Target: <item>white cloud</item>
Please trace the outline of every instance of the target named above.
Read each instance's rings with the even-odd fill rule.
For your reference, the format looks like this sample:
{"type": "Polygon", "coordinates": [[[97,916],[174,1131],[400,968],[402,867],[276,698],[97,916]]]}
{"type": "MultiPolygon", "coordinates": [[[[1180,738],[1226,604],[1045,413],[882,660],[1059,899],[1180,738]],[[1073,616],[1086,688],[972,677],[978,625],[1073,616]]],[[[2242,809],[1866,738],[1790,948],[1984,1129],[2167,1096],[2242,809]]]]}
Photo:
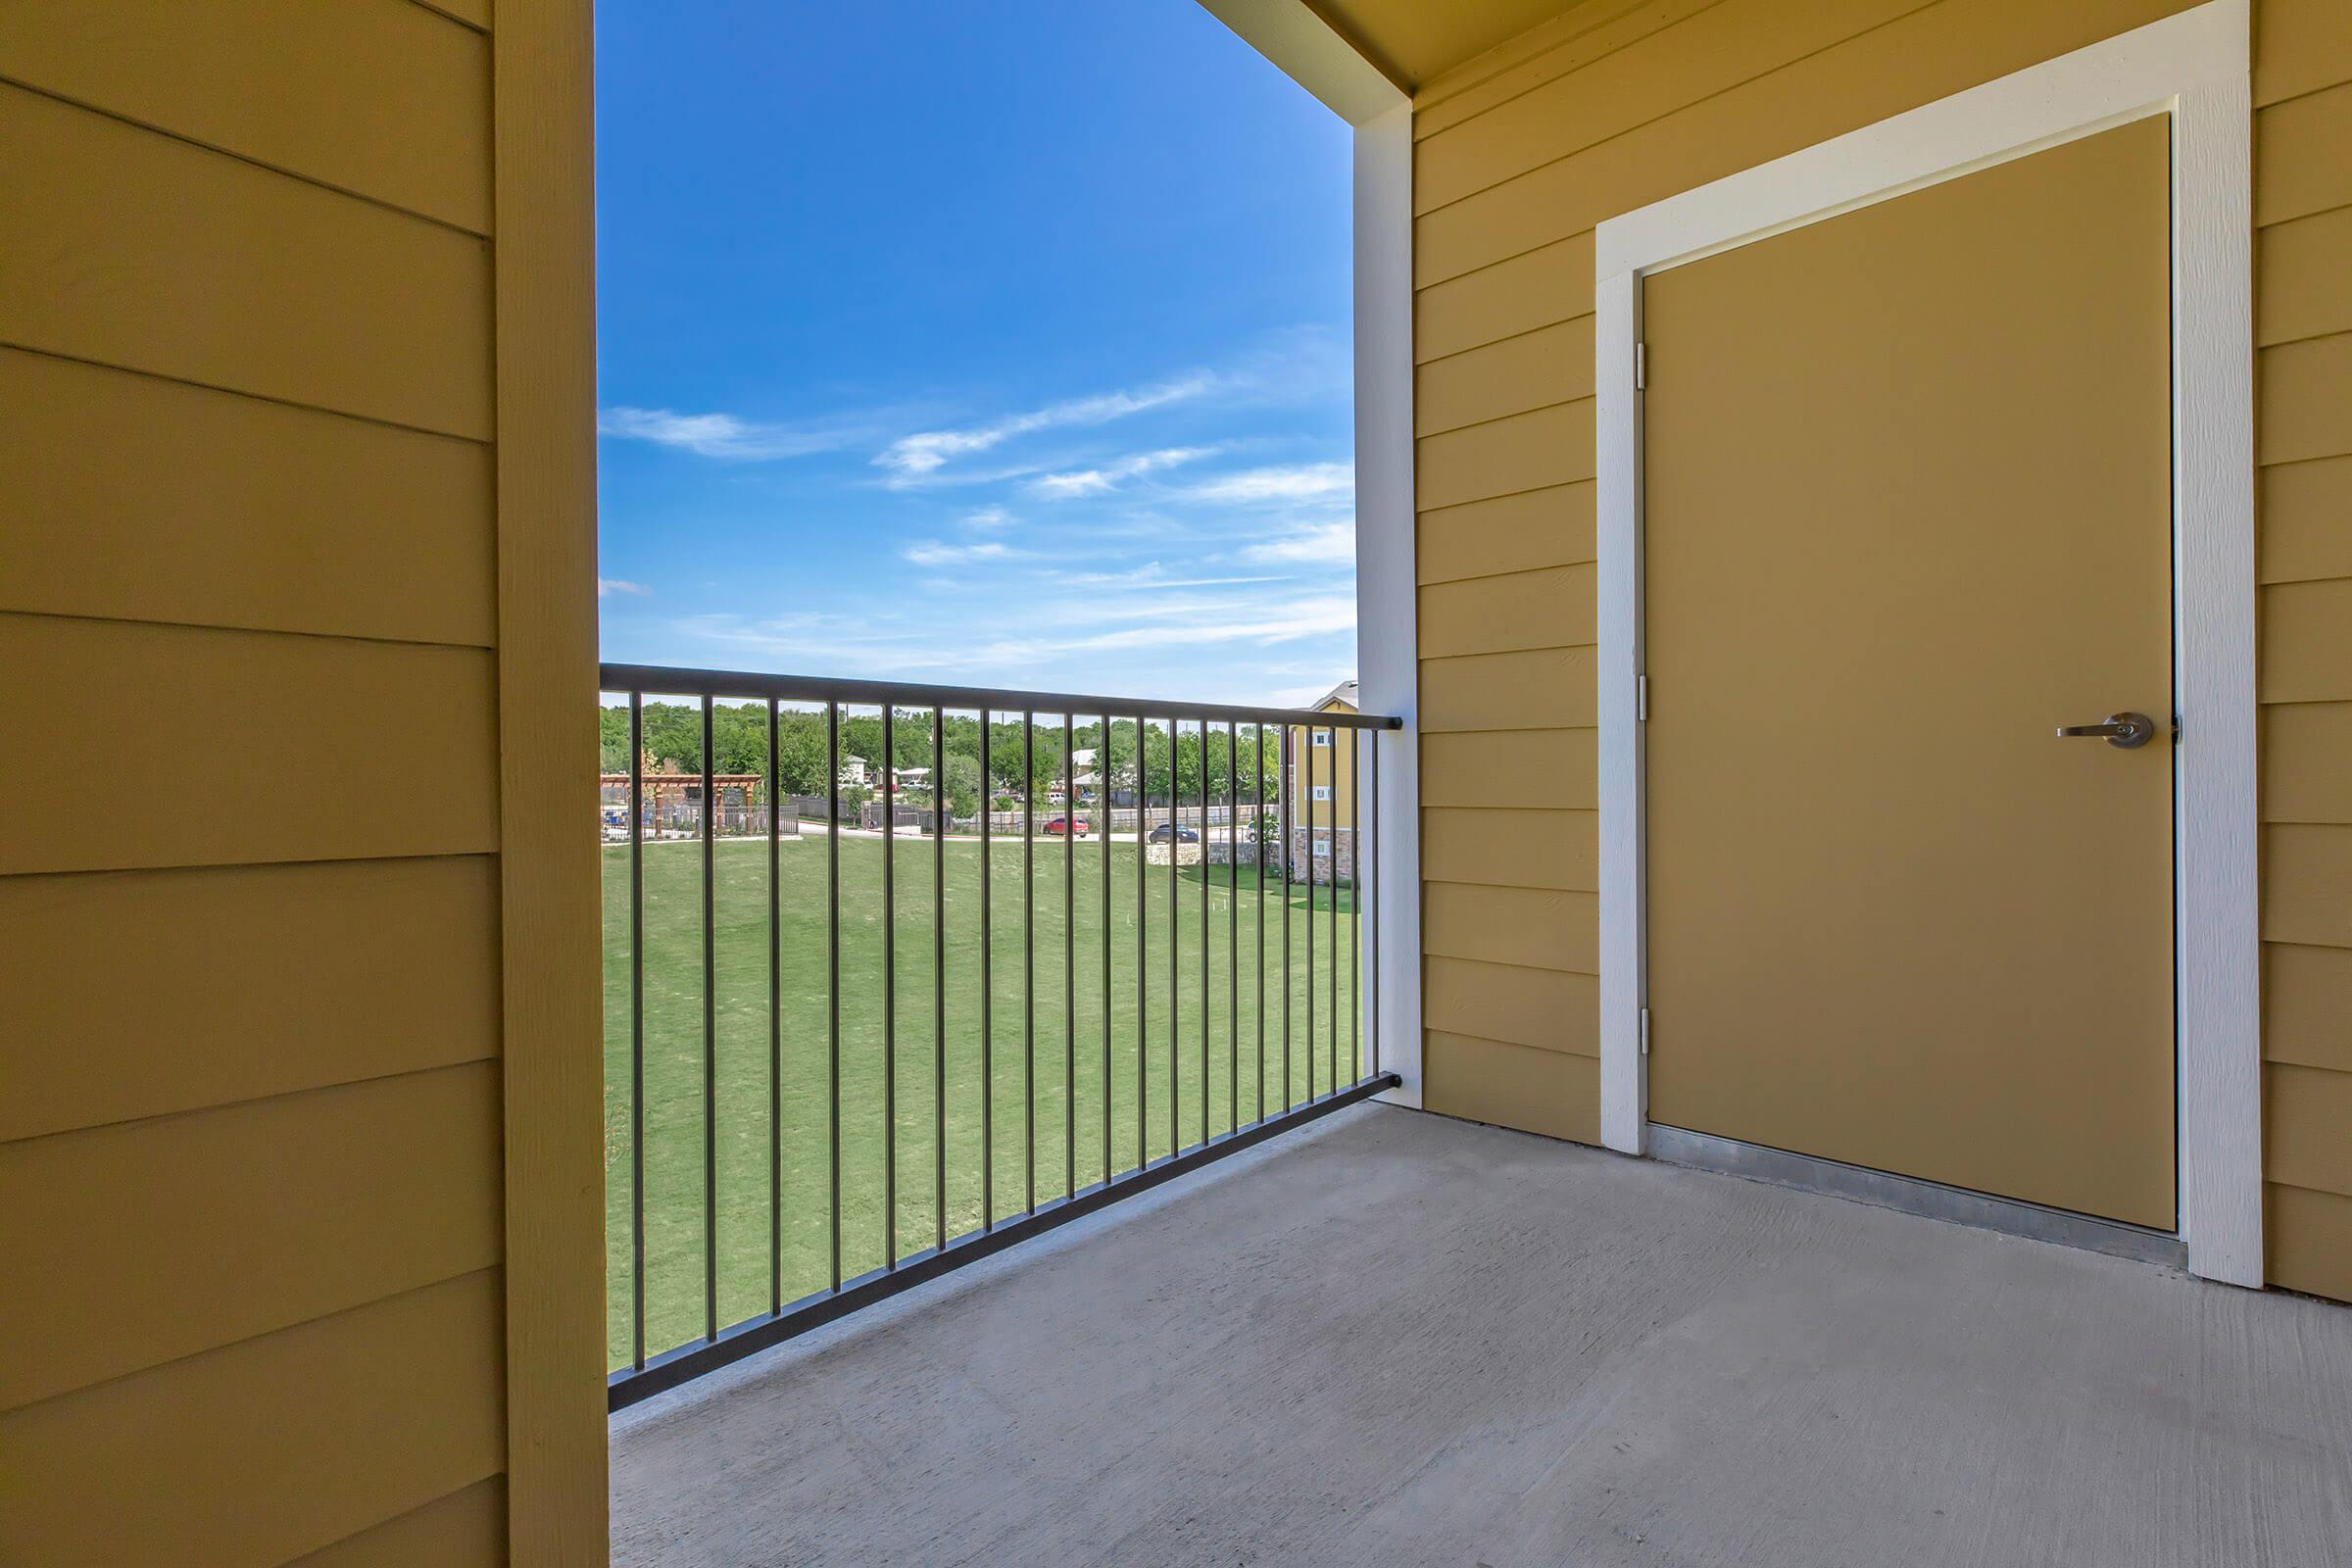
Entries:
{"type": "Polygon", "coordinates": [[[926,540],[902,548],[900,555],[914,565],[934,567],[1008,559],[1022,554],[1000,542],[990,541],[966,545],[956,545],[934,540],[926,540]]]}
{"type": "Polygon", "coordinates": [[[1008,527],[1016,520],[1008,511],[1001,506],[987,506],[966,514],[961,519],[963,527],[978,531],[992,531],[1008,527]]]}
{"type": "Polygon", "coordinates": [[[671,625],[670,636],[691,643],[710,644],[737,653],[748,653],[785,666],[832,675],[858,674],[876,677],[954,666],[964,657],[956,649],[942,646],[929,632],[896,629],[881,615],[827,612],[799,612],[751,621],[733,613],[717,612],[687,617],[671,625]]]}
{"type": "Polygon", "coordinates": [[[982,663],[1032,664],[1072,656],[1243,642],[1269,645],[1354,629],[1356,606],[1350,597],[1315,596],[1241,607],[1219,619],[1190,617],[1177,624],[1128,625],[1117,630],[1071,638],[1004,640],[979,649],[974,658],[982,663]]]}
{"type": "Polygon", "coordinates": [[[1333,564],[1350,563],[1354,558],[1354,528],[1351,521],[1332,521],[1301,526],[1285,536],[1246,546],[1241,553],[1244,559],[1259,563],[1333,564]]]}
{"type": "Polygon", "coordinates": [[[644,585],[631,581],[599,577],[598,582],[598,594],[600,598],[618,594],[622,595],[643,596],[650,595],[652,590],[644,585]]]}
{"type": "Polygon", "coordinates": [[[1013,437],[1047,429],[1093,426],[1200,396],[1216,385],[1216,377],[1203,372],[1142,388],[1122,390],[1054,404],[963,429],[924,431],[899,438],[872,461],[891,472],[894,486],[920,482],[953,460],[989,450],[1013,437]]]}
{"type": "Polygon", "coordinates": [[[1194,500],[1215,503],[1248,504],[1275,502],[1292,503],[1337,499],[1352,495],[1353,471],[1351,465],[1340,463],[1316,463],[1242,470],[1199,485],[1189,493],[1194,500]]]}
{"type": "Polygon", "coordinates": [[[848,423],[797,426],[750,421],[726,413],[683,414],[670,410],[613,406],[601,411],[598,428],[602,435],[673,447],[706,457],[735,461],[762,461],[835,450],[859,440],[861,431],[848,423]]]}
{"type": "Polygon", "coordinates": [[[1192,462],[1211,454],[1214,448],[1168,448],[1132,455],[1095,468],[1043,474],[1030,482],[1030,489],[1039,496],[1054,499],[1070,499],[1105,493],[1130,478],[1192,462]]]}

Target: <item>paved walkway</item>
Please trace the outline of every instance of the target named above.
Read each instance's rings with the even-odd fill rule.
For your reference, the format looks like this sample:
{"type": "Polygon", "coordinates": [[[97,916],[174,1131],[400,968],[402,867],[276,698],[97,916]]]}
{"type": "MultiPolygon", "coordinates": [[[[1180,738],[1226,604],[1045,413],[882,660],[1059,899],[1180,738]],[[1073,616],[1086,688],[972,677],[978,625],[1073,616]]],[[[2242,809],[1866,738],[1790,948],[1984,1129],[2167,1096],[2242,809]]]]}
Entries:
{"type": "Polygon", "coordinates": [[[1760,1565],[2336,1568],[2352,1562],[2352,1308],[2199,1283],[2158,1268],[1388,1107],[1366,1105],[616,1417],[612,1458],[615,1562],[625,1564],[1760,1565]]]}

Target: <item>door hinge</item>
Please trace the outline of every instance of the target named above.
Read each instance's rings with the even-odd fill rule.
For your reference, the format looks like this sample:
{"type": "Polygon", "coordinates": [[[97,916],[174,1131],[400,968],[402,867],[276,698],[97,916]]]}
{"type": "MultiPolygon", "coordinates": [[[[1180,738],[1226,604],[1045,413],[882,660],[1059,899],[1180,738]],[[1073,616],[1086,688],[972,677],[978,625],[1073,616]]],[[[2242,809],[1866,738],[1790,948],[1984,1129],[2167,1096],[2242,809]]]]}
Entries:
{"type": "Polygon", "coordinates": [[[1646,674],[1637,675],[1637,713],[1638,721],[1646,721],[1649,715],[1649,688],[1646,674]]]}
{"type": "Polygon", "coordinates": [[[1637,390],[1644,390],[1646,385],[1646,344],[1638,342],[1636,346],[1635,367],[1635,379],[1637,390]]]}
{"type": "Polygon", "coordinates": [[[1644,1006],[1640,1012],[1640,1050],[1642,1056],[1646,1057],[1650,1054],[1651,1020],[1650,1010],[1644,1006]]]}

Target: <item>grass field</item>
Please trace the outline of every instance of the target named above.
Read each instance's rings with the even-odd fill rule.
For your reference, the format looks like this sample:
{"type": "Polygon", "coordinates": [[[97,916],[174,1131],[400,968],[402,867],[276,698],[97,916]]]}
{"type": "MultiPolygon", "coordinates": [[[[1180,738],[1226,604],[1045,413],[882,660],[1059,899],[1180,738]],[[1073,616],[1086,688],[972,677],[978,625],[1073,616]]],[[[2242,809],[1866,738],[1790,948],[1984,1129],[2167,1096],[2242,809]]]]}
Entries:
{"type": "MultiPolygon", "coordinates": [[[[983,1206],[982,1117],[993,1119],[993,1212],[1002,1218],[1103,1174],[1103,1097],[1110,1099],[1110,1170],[1137,1165],[1139,1085],[1149,1103],[1144,1147],[1153,1160],[1171,1152],[1171,1073],[1177,1146],[1190,1146],[1214,1133],[1283,1103],[1283,896],[1278,870],[1261,890],[1246,866],[1235,899],[1226,866],[1205,867],[1199,867],[1140,866],[1133,839],[1112,843],[1107,914],[1099,843],[1068,846],[1072,918],[1064,920],[1065,845],[1040,838],[1034,852],[1033,967],[1025,986],[1022,845],[1016,837],[991,849],[993,1083],[983,1087],[981,849],[968,841],[944,846],[946,1234],[977,1229],[983,1206]],[[1138,875],[1143,879],[1147,1037],[1138,1038],[1138,875]],[[1108,1078],[1105,1083],[1102,956],[1110,946],[1108,1078]],[[1230,945],[1239,942],[1238,988],[1229,973],[1230,945]],[[1261,929],[1267,985],[1258,987],[1261,929]]],[[[717,1322],[723,1327],[768,1309],[772,1246],[786,1301],[831,1284],[826,901],[828,841],[820,834],[780,846],[781,1042],[774,1050],[780,1237],[772,1237],[769,861],[764,840],[720,841],[714,851],[717,1322]]],[[[933,844],[901,838],[896,851],[896,1118],[886,1112],[883,844],[848,835],[841,840],[840,1266],[845,1279],[883,1262],[888,1132],[895,1124],[897,1251],[904,1257],[937,1240],[934,960],[933,844]]],[[[701,850],[692,843],[662,843],[644,849],[646,1353],[697,1339],[705,1330],[704,1066],[701,850]]],[[[1355,1076],[1354,911],[1348,892],[1294,887],[1290,901],[1290,1098],[1322,1091],[1355,1076]],[[1312,1035],[1306,950],[1313,923],[1312,1035]]],[[[605,1028],[610,1362],[624,1366],[632,1355],[629,852],[605,851],[605,1028]]]]}

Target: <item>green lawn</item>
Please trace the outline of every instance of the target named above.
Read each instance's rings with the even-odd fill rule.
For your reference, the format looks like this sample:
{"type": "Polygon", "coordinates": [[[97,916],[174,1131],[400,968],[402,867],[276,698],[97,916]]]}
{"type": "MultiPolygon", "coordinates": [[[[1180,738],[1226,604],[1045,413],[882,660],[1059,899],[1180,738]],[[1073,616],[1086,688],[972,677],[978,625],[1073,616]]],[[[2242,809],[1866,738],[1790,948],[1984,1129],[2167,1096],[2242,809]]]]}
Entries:
{"type": "MultiPolygon", "coordinates": [[[[1137,1165],[1139,1052],[1149,1107],[1146,1148],[1153,1160],[1171,1152],[1169,1084],[1174,1073],[1177,1144],[1201,1141],[1204,1059],[1207,1130],[1225,1132],[1237,1106],[1243,1123],[1282,1102],[1282,899],[1278,871],[1261,893],[1268,986],[1258,991],[1261,891],[1246,867],[1234,900],[1224,865],[1206,868],[1207,1039],[1202,1041],[1203,868],[1140,867],[1133,839],[1113,843],[1107,920],[1098,843],[1069,846],[1075,918],[1064,922],[1064,845],[1041,838],[1035,847],[1033,1004],[1024,1004],[1022,848],[1017,838],[993,846],[993,1209],[1002,1218],[1046,1200],[1103,1176],[1103,938],[1110,939],[1109,1165],[1115,1173],[1137,1165]],[[1138,1042],[1138,871],[1145,875],[1149,1038],[1138,1042]],[[1065,1004],[1065,923],[1074,946],[1074,1013],[1065,1004]],[[1229,936],[1238,913],[1239,988],[1229,983],[1229,936]],[[1172,924],[1176,1031],[1170,1032],[1172,924]]],[[[702,854],[691,842],[644,848],[645,1170],[647,1354],[699,1338],[706,1323],[702,854]]],[[[769,1309],[770,1296],[769,864],[764,840],[736,840],[715,846],[717,1320],[722,1327],[769,1309]]],[[[819,835],[781,845],[780,1262],[786,1301],[832,1282],[826,942],[827,839],[819,835]]],[[[844,1279],[879,1265],[885,1253],[886,1097],[883,845],[872,838],[841,841],[840,1265],[844,1279]]],[[[937,1240],[933,854],[930,841],[901,838],[896,853],[896,1213],[900,1256],[937,1240]]],[[[946,1233],[977,1229],[983,1208],[980,847],[952,841],[945,846],[946,1233]]],[[[631,1126],[628,851],[604,852],[609,1357],[618,1367],[632,1356],[631,1126]]],[[[1310,1042],[1306,889],[1294,886],[1291,902],[1291,1098],[1324,1091],[1354,1076],[1361,1025],[1353,1010],[1353,906],[1348,891],[1316,890],[1310,1042]],[[1340,1014],[1332,1008],[1335,912],[1340,1014]]]]}

